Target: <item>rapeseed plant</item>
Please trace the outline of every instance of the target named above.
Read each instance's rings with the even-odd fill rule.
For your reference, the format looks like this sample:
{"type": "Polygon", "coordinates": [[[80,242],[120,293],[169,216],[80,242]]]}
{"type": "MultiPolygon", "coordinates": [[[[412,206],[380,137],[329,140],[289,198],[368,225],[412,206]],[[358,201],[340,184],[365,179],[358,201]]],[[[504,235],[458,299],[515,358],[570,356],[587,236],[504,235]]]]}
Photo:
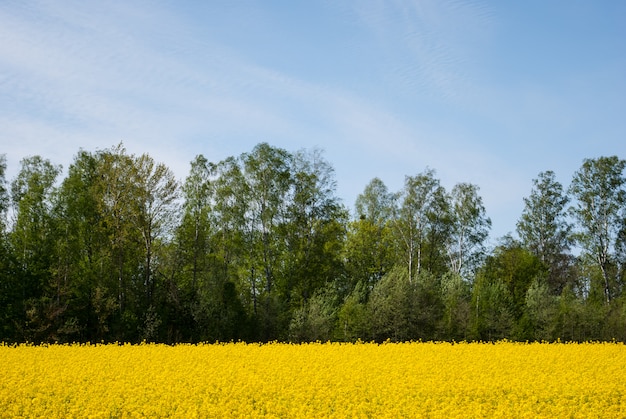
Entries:
{"type": "Polygon", "coordinates": [[[159,344],[63,345],[0,345],[0,417],[272,417],[612,417],[626,417],[626,346],[616,343],[555,344],[502,342],[496,343],[356,343],[318,343],[297,345],[276,343],[266,344],[231,343],[168,346],[159,344]]]}

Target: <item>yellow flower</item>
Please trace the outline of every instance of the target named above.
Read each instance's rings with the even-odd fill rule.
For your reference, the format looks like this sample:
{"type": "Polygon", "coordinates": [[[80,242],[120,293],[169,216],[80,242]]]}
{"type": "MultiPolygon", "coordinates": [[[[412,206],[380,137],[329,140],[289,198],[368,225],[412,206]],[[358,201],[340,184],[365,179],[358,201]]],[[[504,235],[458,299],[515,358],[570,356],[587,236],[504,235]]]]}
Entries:
{"type": "Polygon", "coordinates": [[[237,343],[168,346],[144,343],[137,345],[0,345],[0,417],[7,417],[385,417],[626,417],[626,347],[619,343],[561,344],[500,342],[496,344],[476,343],[385,343],[381,345],[367,343],[347,344],[318,342],[300,345],[274,343],[265,345],[237,343]]]}

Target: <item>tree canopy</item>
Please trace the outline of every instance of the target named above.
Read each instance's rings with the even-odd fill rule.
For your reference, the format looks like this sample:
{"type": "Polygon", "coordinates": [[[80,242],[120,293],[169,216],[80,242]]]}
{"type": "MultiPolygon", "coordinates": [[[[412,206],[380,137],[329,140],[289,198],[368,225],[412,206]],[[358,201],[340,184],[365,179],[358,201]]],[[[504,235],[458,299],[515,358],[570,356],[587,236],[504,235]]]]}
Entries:
{"type": "Polygon", "coordinates": [[[6,159],[0,155],[0,342],[130,341],[187,342],[212,341],[410,340],[511,339],[571,340],[612,339],[626,341],[626,194],[625,161],[616,156],[585,159],[566,189],[551,170],[541,172],[533,182],[517,225],[517,237],[505,236],[492,249],[487,246],[491,223],[477,185],[461,181],[446,191],[432,168],[406,177],[402,190],[391,192],[380,178],[371,179],[350,210],[337,196],[334,169],[319,149],[290,151],[262,142],[248,152],[219,161],[196,155],[183,182],[179,182],[167,166],[146,154],[130,155],[122,144],[94,152],[79,150],[62,178],[62,167],[38,155],[24,158],[15,179],[6,180],[6,159]]]}

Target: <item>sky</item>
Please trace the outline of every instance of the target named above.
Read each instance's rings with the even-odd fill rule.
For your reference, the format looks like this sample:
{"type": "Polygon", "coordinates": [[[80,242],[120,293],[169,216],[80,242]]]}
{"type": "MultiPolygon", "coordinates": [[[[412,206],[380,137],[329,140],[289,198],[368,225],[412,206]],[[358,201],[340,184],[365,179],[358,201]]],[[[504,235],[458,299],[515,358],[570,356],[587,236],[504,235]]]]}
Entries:
{"type": "Polygon", "coordinates": [[[349,209],[368,183],[377,176],[394,192],[402,190],[404,179],[432,168],[447,191],[460,182],[476,183],[492,225],[491,241],[514,232],[533,181],[541,171],[552,170],[566,188],[585,158],[615,155],[626,159],[626,2],[619,0],[529,0],[525,1],[433,0],[181,1],[1,0],[0,5],[0,154],[6,154],[8,181],[18,173],[21,159],[37,154],[67,169],[79,150],[98,151],[123,143],[130,154],[147,154],[170,167],[181,181],[188,175],[190,161],[200,153],[213,163],[248,152],[261,141],[291,151],[319,148],[335,170],[337,195],[349,209]]]}

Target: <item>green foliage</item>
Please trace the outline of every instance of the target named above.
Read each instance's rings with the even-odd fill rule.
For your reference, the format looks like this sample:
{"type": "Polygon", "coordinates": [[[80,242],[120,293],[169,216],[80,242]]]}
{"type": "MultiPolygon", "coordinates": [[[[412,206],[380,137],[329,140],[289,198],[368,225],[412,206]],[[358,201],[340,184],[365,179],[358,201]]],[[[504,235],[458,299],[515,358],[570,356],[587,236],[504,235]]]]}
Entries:
{"type": "Polygon", "coordinates": [[[507,239],[503,244],[499,246],[494,250],[493,255],[488,257],[485,263],[480,275],[483,280],[490,284],[502,284],[506,289],[506,294],[508,302],[508,309],[510,313],[515,319],[519,319],[523,313],[527,293],[530,286],[534,280],[546,278],[546,267],[540,260],[529,251],[522,247],[520,243],[513,240],[507,239]]]}
{"type": "Polygon", "coordinates": [[[347,274],[353,285],[359,282],[365,283],[370,290],[393,266],[396,260],[392,231],[388,223],[381,226],[378,226],[368,219],[360,219],[351,222],[348,226],[348,231],[344,251],[347,274]]]}
{"type": "Polygon", "coordinates": [[[470,324],[471,300],[471,290],[470,283],[462,278],[459,274],[453,273],[449,273],[443,276],[441,283],[441,291],[443,307],[443,317],[441,326],[442,332],[442,338],[450,340],[465,340],[469,338],[470,324]]]}
{"type": "Polygon", "coordinates": [[[350,294],[345,299],[338,312],[337,333],[336,333],[340,340],[351,342],[357,341],[359,339],[371,339],[371,328],[368,310],[366,305],[367,297],[369,293],[366,285],[362,282],[358,282],[350,294]]]}
{"type": "Polygon", "coordinates": [[[533,188],[529,197],[524,199],[525,205],[521,218],[517,225],[517,230],[523,245],[542,261],[549,269],[548,282],[550,292],[558,295],[570,280],[569,275],[571,260],[568,255],[572,240],[572,226],[566,218],[566,207],[570,198],[564,194],[562,185],[557,181],[554,172],[548,171],[540,173],[538,179],[533,179],[533,188]]]}
{"type": "Polygon", "coordinates": [[[334,171],[320,150],[291,152],[262,143],[248,153],[211,163],[201,154],[192,161],[188,177],[180,186],[169,169],[146,155],[129,155],[122,145],[94,152],[79,151],[60,182],[61,167],[37,156],[23,159],[19,173],[6,187],[6,160],[0,156],[0,341],[157,341],[170,343],[207,341],[424,340],[506,339],[531,340],[626,340],[626,198],[625,161],[613,156],[585,160],[566,193],[549,170],[535,180],[517,228],[521,240],[506,236],[492,251],[485,248],[490,225],[477,185],[459,183],[448,193],[431,169],[405,179],[403,190],[393,194],[380,179],[374,178],[357,198],[353,218],[337,198],[334,171]],[[581,254],[570,254],[573,236],[581,254]],[[571,199],[570,218],[564,209],[571,199]]]}
{"type": "Polygon", "coordinates": [[[408,269],[409,277],[419,275],[423,270],[438,274],[445,272],[445,254],[444,243],[449,231],[450,224],[448,219],[449,207],[445,191],[435,176],[435,170],[429,169],[416,176],[406,176],[403,191],[396,196],[400,202],[399,207],[394,208],[393,229],[401,256],[408,269]]]}
{"type": "Polygon", "coordinates": [[[334,332],[338,317],[337,312],[339,304],[336,290],[331,285],[318,290],[304,305],[294,311],[289,329],[289,341],[301,342],[326,341],[334,338],[334,332]]]}
{"type": "Polygon", "coordinates": [[[422,273],[411,281],[405,268],[397,267],[388,273],[374,288],[368,301],[368,308],[372,331],[372,337],[379,341],[389,339],[396,341],[415,340],[419,339],[428,340],[437,338],[437,328],[441,320],[443,312],[443,306],[440,296],[440,284],[436,277],[428,273],[422,273]]]}
{"type": "Polygon", "coordinates": [[[54,262],[54,245],[57,237],[55,234],[57,221],[54,216],[52,210],[56,193],[55,182],[62,168],[38,156],[34,156],[21,160],[21,169],[17,176],[11,183],[11,199],[16,218],[12,229],[8,234],[8,242],[15,261],[15,273],[18,279],[12,285],[16,286],[21,299],[15,302],[17,307],[15,320],[18,337],[22,339],[45,339],[50,328],[63,308],[60,304],[54,304],[55,300],[52,296],[56,293],[59,299],[61,291],[55,287],[54,281],[50,277],[50,269],[54,262]]]}
{"type": "Polygon", "coordinates": [[[541,341],[549,341],[557,338],[556,327],[554,320],[558,311],[558,299],[550,292],[550,288],[542,278],[535,278],[528,289],[526,296],[525,312],[523,315],[528,324],[530,339],[541,341]]]}
{"type": "Polygon", "coordinates": [[[4,233],[8,223],[5,218],[10,204],[10,198],[7,187],[6,180],[6,171],[7,167],[6,162],[6,157],[3,153],[0,157],[0,233],[4,233]]]}
{"type": "Polygon", "coordinates": [[[497,277],[491,278],[479,272],[473,288],[472,297],[470,335],[472,339],[487,341],[499,340],[512,337],[515,317],[511,308],[512,304],[511,300],[511,296],[507,287],[503,280],[497,277]]]}
{"type": "Polygon", "coordinates": [[[395,341],[409,340],[415,332],[417,310],[415,298],[415,285],[410,281],[407,270],[400,268],[396,268],[383,277],[375,286],[368,301],[368,308],[372,331],[372,335],[375,340],[381,341],[388,339],[395,341]]]}
{"type": "Polygon", "coordinates": [[[607,303],[619,293],[621,286],[620,268],[623,267],[624,261],[617,258],[623,257],[624,239],[624,230],[626,214],[626,178],[624,172],[626,161],[615,156],[584,160],[582,167],[575,173],[570,188],[570,192],[576,199],[576,204],[569,209],[578,222],[580,227],[576,235],[577,242],[594,261],[601,270],[604,288],[604,297],[607,303]]]}
{"type": "Polygon", "coordinates": [[[471,278],[485,253],[484,244],[491,226],[491,220],[486,216],[486,212],[482,202],[482,198],[478,195],[479,188],[475,185],[465,183],[461,183],[454,186],[451,193],[449,208],[449,221],[450,225],[444,238],[450,262],[451,271],[466,278],[471,278]]]}

